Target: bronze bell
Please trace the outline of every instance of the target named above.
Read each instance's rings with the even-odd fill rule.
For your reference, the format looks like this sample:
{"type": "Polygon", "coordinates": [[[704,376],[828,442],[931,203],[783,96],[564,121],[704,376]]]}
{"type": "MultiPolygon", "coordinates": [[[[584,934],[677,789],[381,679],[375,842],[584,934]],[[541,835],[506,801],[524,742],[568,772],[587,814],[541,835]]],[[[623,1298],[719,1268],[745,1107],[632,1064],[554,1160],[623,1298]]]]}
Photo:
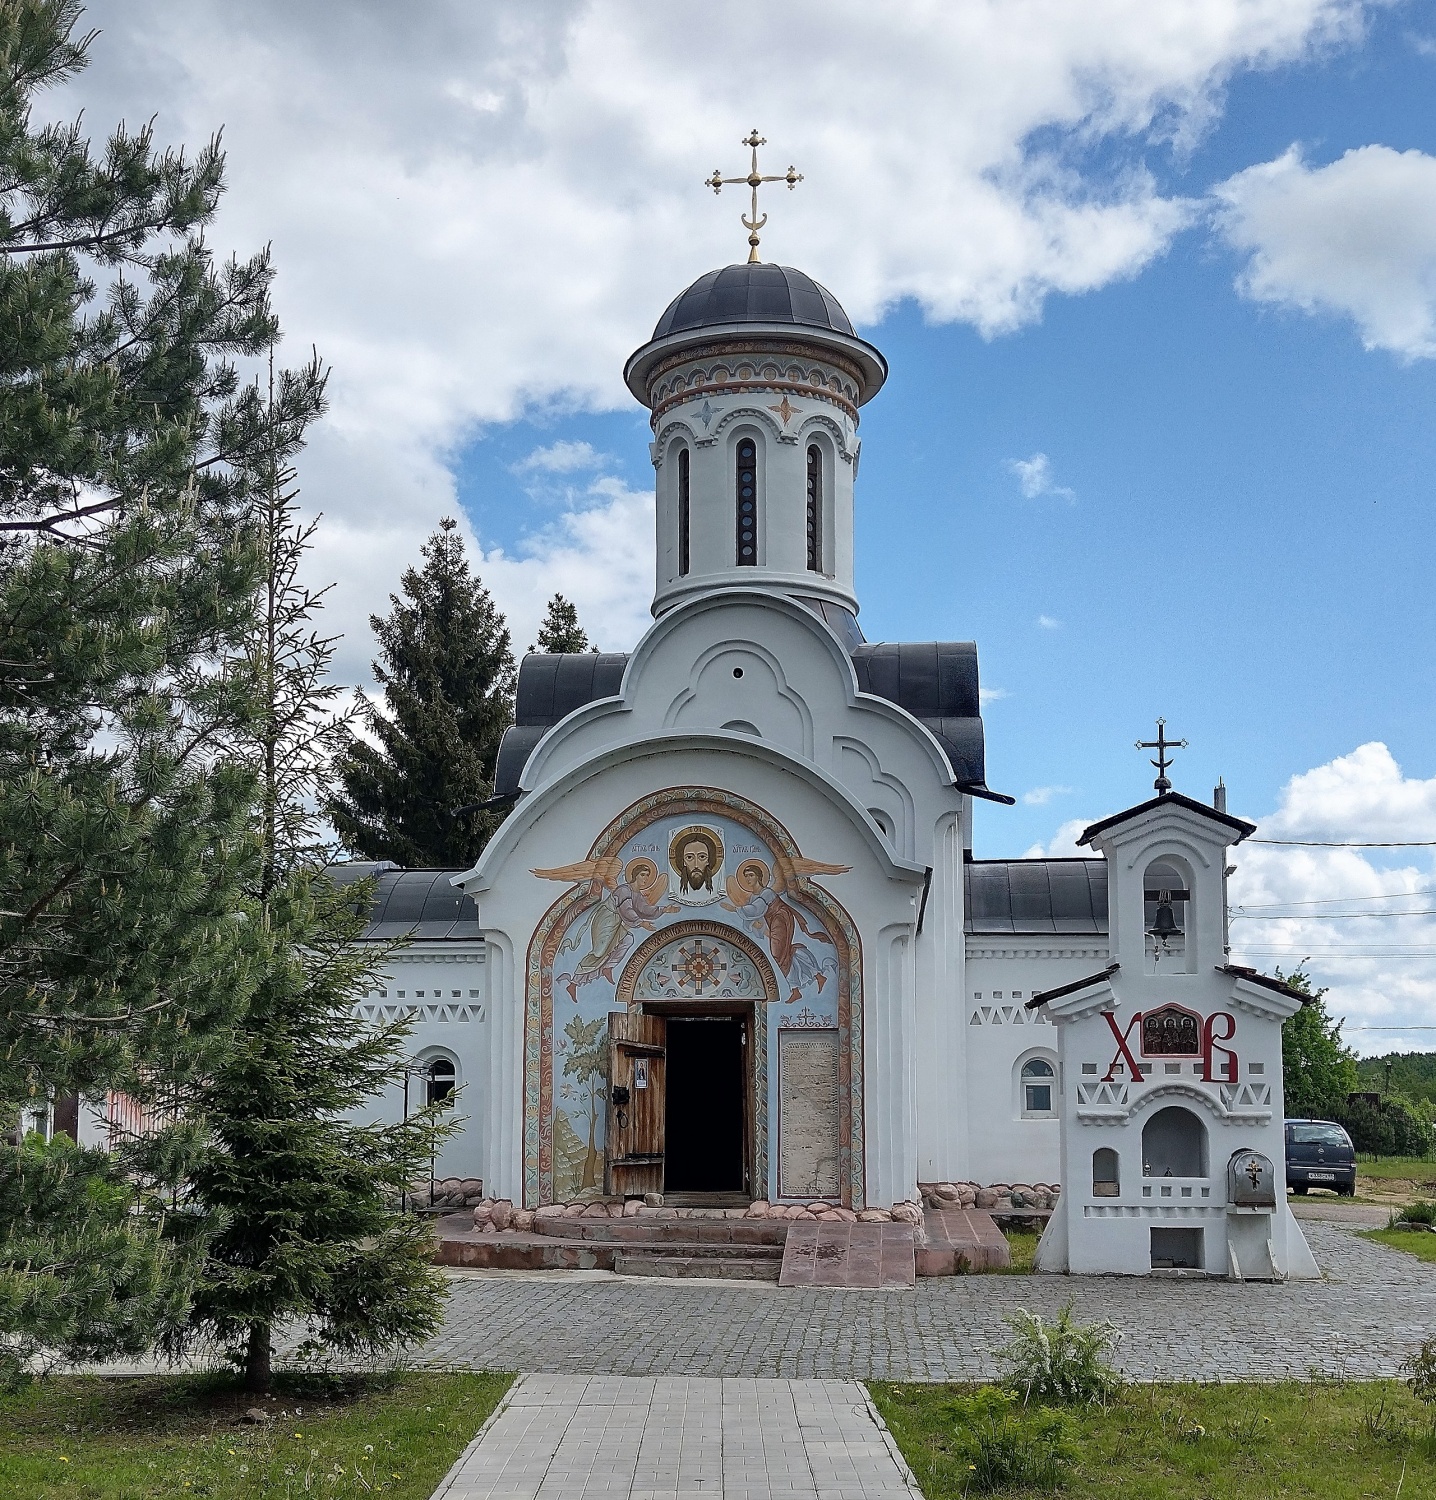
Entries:
{"type": "Polygon", "coordinates": [[[1176,922],[1172,908],[1170,893],[1162,891],[1150,934],[1161,941],[1180,935],[1181,931],[1176,922]]]}

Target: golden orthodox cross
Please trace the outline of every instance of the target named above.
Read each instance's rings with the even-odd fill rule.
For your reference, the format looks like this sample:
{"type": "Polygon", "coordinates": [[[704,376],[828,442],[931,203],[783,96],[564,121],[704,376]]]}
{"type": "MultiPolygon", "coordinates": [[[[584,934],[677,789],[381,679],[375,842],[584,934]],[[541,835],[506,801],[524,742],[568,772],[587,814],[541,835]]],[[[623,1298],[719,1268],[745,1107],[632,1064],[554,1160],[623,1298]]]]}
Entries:
{"type": "Polygon", "coordinates": [[[755,129],[740,143],[751,148],[751,161],[750,172],[744,176],[723,177],[719,168],[705,182],[718,196],[723,185],[744,184],[751,188],[751,215],[743,216],[741,222],[749,231],[749,263],[758,263],[759,230],[767,223],[767,215],[758,216],[758,189],[762,183],[785,182],[791,191],[804,177],[791,165],[784,175],[760,175],[758,167],[757,148],[767,142],[755,129]]]}

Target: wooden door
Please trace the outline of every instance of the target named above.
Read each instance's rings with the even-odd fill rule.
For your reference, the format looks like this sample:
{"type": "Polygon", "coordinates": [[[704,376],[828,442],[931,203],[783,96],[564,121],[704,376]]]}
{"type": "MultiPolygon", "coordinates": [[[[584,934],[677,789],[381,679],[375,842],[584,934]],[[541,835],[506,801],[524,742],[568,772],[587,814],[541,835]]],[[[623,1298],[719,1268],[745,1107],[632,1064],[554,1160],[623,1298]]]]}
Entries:
{"type": "Polygon", "coordinates": [[[606,1145],[609,1194],[629,1196],[663,1192],[666,1052],[666,1019],[635,1011],[609,1012],[609,1081],[606,1145]]]}

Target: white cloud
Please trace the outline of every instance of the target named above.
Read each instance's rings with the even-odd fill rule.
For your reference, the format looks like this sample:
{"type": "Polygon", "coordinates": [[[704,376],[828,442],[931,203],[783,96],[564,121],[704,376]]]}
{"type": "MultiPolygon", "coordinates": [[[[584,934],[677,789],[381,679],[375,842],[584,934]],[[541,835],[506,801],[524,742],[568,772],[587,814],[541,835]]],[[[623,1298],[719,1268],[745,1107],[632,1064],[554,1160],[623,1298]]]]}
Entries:
{"type": "Polygon", "coordinates": [[[1049,497],[1065,500],[1070,504],[1076,504],[1076,493],[1069,487],[1057,485],[1053,477],[1050,460],[1045,453],[1036,452],[1027,460],[1008,460],[1008,469],[1018,478],[1019,486],[1024,497],[1030,499],[1049,497]]]}
{"type": "Polygon", "coordinates": [[[565,474],[602,467],[609,461],[609,456],[598,452],[586,441],[560,440],[550,445],[537,448],[512,466],[512,471],[518,475],[539,471],[547,473],[565,474]]]}
{"type": "Polygon", "coordinates": [[[1055,631],[1062,628],[1062,622],[1056,618],[1040,613],[1035,622],[1042,629],[1055,631]]]}
{"type": "Polygon", "coordinates": [[[1416,150],[1398,152],[1381,144],[1351,150],[1326,166],[1310,167],[1296,145],[1275,160],[1243,170],[1215,189],[1218,226],[1230,245],[1249,258],[1236,283],[1243,294],[1255,301],[1345,316],[1355,321],[1366,349],[1385,349],[1407,359],[1436,357],[1436,158],[1416,150]]]}
{"type": "MultiPolygon", "coordinates": [[[[223,124],[231,184],[210,241],[246,252],[271,242],[280,274],[275,297],[295,359],[313,343],[333,365],[332,410],[300,468],[308,502],[328,515],[315,572],[338,577],[333,624],[349,632],[339,670],[362,674],[371,649],[366,622],[441,515],[454,510],[456,458],[481,427],[529,412],[625,407],[620,368],[671,297],[701,272],[744,254],[737,199],[703,192],[704,174],[745,165],[738,140],[757,119],[772,142],[768,165],[795,162],[807,180],[773,203],[763,254],[804,267],[833,289],[856,319],[870,323],[902,298],[915,298],[931,319],[965,319],[989,336],[1037,319],[1049,294],[1077,294],[1139,273],[1194,215],[1192,204],[1164,197],[1139,162],[1151,144],[1189,141],[1218,115],[1224,86],[1241,69],[1275,67],[1359,36],[1363,0],[1007,0],[874,6],[853,0],[634,5],[623,0],[440,0],[414,8],[357,0],[343,9],[260,0],[239,7],[216,0],[92,0],[84,22],[101,28],[91,69],[40,107],[66,119],[83,106],[90,130],[157,117],[160,139],[197,145],[223,124]],[[753,45],[777,34],[803,45],[753,45]]],[[[565,569],[591,577],[592,600],[613,600],[613,630],[640,626],[651,587],[639,559],[623,558],[624,596],[596,576],[608,531],[625,506],[565,497],[565,520],[504,560],[503,576],[547,591],[565,569]]]]}
{"type": "Polygon", "coordinates": [[[651,494],[630,490],[617,479],[597,479],[587,494],[589,505],[565,511],[555,522],[530,536],[511,554],[498,547],[486,551],[478,562],[482,577],[507,615],[516,651],[522,652],[534,640],[548,599],[557,591],[576,604],[582,624],[594,645],[603,650],[628,650],[650,621],[648,606],[653,586],[653,500],[651,494]]]}
{"type": "Polygon", "coordinates": [[[1025,806],[1043,806],[1048,804],[1056,797],[1071,794],[1074,789],[1068,786],[1053,785],[1034,788],[1022,794],[1021,800],[1025,806]]]}
{"type": "Polygon", "coordinates": [[[1032,859],[1040,858],[1093,857],[1090,847],[1078,845],[1078,840],[1087,827],[1098,820],[1094,817],[1067,819],[1059,827],[1050,841],[1045,844],[1038,842],[1029,847],[1022,857],[1032,859]]]}
{"type": "MultiPolygon", "coordinates": [[[[1248,843],[1234,849],[1230,899],[1241,915],[1232,922],[1233,958],[1269,972],[1277,964],[1288,971],[1305,957],[1314,982],[1328,988],[1331,1013],[1348,1019],[1347,1040],[1363,1052],[1436,1047],[1436,1032],[1419,1030],[1436,1022],[1436,862],[1431,849],[1376,850],[1248,843]],[[1357,1029],[1368,1027],[1419,1028],[1393,1031],[1357,1029]]],[[[1385,745],[1374,741],[1289,780],[1275,812],[1259,821],[1258,839],[1310,839],[1332,843],[1436,840],[1436,779],[1407,778],[1385,745]]]]}
{"type": "Polygon", "coordinates": [[[979,701],[981,706],[1008,698],[1010,694],[1008,690],[1000,687],[979,686],[979,701]]]}

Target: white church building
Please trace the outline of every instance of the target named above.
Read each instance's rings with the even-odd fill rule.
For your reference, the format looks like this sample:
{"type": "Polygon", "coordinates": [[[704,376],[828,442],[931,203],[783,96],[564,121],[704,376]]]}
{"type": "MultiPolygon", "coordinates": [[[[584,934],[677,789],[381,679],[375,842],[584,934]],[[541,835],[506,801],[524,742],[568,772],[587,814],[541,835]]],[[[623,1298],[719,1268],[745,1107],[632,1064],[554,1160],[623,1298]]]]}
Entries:
{"type": "Polygon", "coordinates": [[[1316,1274],[1283,1192],[1280,1022],[1300,1001],[1283,986],[1229,966],[1225,930],[1225,853],[1252,825],[1169,791],[1087,830],[1091,859],[980,860],[973,849],[973,799],[1012,801],[987,789],[976,646],[969,642],[869,643],[854,586],[854,510],[861,409],[881,391],[888,366],[826,289],[794,269],[753,261],[704,275],[672,302],[624,370],[629,390],[651,413],[656,494],[654,621],[631,654],[527,655],[519,668],[516,721],[501,745],[495,793],[511,810],[474,869],[461,872],[346,866],[379,879],[370,937],[412,939],[362,1008],[365,1017],[415,1016],[413,1072],[382,1106],[390,1114],[453,1093],[462,1122],[434,1169],[523,1208],[661,1193],[685,1204],[826,1203],[855,1211],[919,1203],[926,1184],[1039,1185],[1039,1207],[1062,1190],[1040,1252],[1047,1270],[1148,1272],[1155,1268],[1250,1276],[1316,1274]]]}

